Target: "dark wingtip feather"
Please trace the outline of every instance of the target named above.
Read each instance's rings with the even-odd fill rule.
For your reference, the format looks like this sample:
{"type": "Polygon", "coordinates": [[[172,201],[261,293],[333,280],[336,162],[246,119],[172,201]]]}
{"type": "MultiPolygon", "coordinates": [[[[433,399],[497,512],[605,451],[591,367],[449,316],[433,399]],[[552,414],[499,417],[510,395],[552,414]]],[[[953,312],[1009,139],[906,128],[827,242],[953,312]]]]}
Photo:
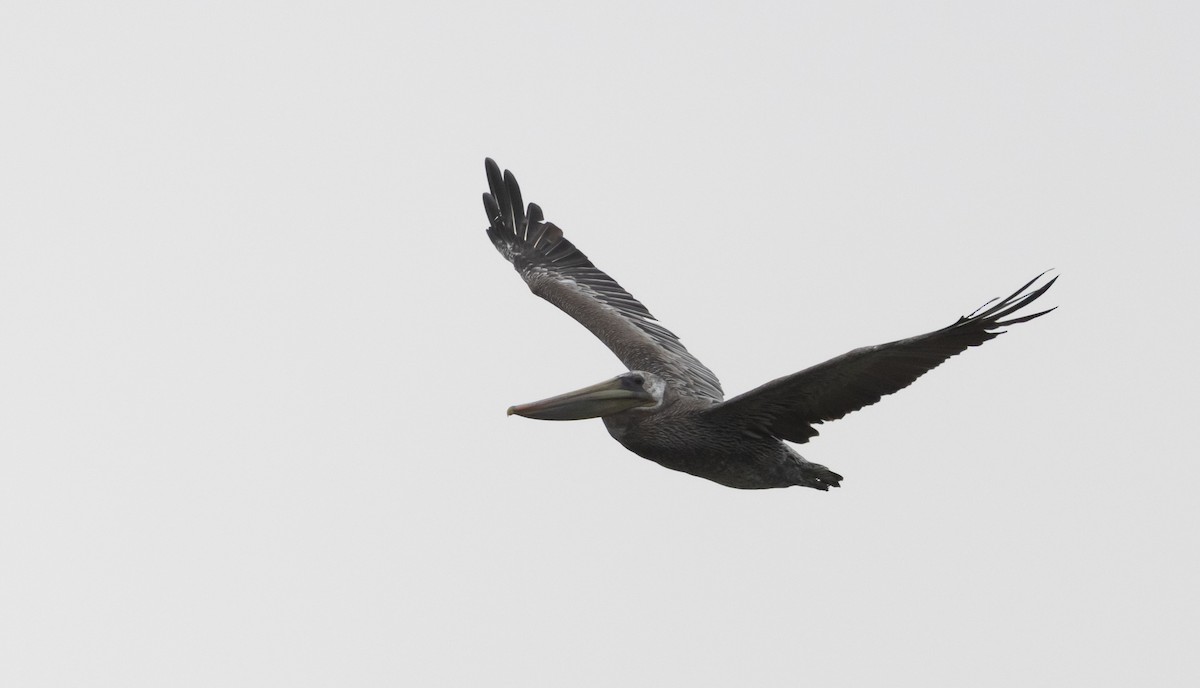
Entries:
{"type": "Polygon", "coordinates": [[[539,223],[544,221],[544,215],[542,209],[535,203],[530,203],[528,207],[528,218],[531,223],[539,223]]]}
{"type": "Polygon", "coordinates": [[[502,221],[507,224],[511,219],[512,213],[510,201],[499,166],[492,159],[488,158],[485,161],[485,168],[491,193],[498,205],[502,221]]]}
{"type": "Polygon", "coordinates": [[[520,235],[524,238],[526,228],[524,227],[525,219],[524,205],[519,185],[515,177],[509,170],[505,170],[503,176],[506,188],[508,192],[510,202],[514,221],[514,227],[520,235]]]}
{"type": "Polygon", "coordinates": [[[985,310],[992,304],[1000,301],[1000,297],[994,297],[983,304],[968,315],[960,317],[960,322],[976,317],[980,312],[985,310]]]}
{"type": "Polygon", "coordinates": [[[960,322],[972,321],[984,324],[985,329],[1002,325],[1000,320],[1016,312],[1041,297],[1058,279],[1057,275],[1044,284],[1030,292],[1025,293],[1028,288],[1034,284],[1049,271],[1045,271],[1028,282],[1007,297],[998,301],[994,299],[980,307],[964,320],[960,318],[960,322]]]}
{"type": "Polygon", "coordinates": [[[996,326],[1002,327],[1027,322],[1056,310],[1057,306],[1032,314],[1024,316],[1003,321],[997,321],[996,326]]]}
{"type": "Polygon", "coordinates": [[[500,217],[500,209],[495,199],[491,193],[485,192],[483,195],[483,203],[485,208],[485,212],[490,223],[495,224],[500,217]]]}
{"type": "Polygon", "coordinates": [[[528,212],[526,236],[526,242],[535,248],[539,247],[550,225],[543,222],[544,218],[540,207],[531,202],[528,207],[528,212]]]}
{"type": "Polygon", "coordinates": [[[485,158],[485,170],[489,185],[489,188],[494,197],[498,197],[501,186],[502,176],[498,165],[492,158],[485,158]]]}

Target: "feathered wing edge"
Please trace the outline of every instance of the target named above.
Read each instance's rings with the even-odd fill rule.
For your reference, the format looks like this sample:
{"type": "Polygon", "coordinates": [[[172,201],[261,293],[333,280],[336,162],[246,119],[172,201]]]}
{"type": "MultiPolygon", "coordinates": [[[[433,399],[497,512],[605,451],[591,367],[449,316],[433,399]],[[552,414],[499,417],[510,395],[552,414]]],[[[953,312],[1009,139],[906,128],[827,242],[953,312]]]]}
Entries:
{"type": "Polygon", "coordinates": [[[1029,321],[1051,312],[1053,308],[1027,315],[1010,317],[1043,295],[1057,280],[1057,275],[1036,289],[1029,290],[1046,273],[1042,273],[1006,298],[991,300],[969,315],[961,317],[952,325],[929,333],[880,345],[860,348],[797,373],[774,380],[705,411],[716,422],[733,424],[753,433],[762,433],[802,444],[818,434],[813,424],[839,419],[904,388],[951,357],[1002,334],[996,329],[1029,321]]]}
{"type": "Polygon", "coordinates": [[[498,251],[511,262],[534,293],[552,303],[582,324],[607,346],[629,368],[649,371],[662,376],[680,393],[716,402],[724,398],[719,381],[712,372],[687,351],[676,335],[658,323],[646,307],[596,266],[564,236],[562,230],[552,223],[545,222],[541,207],[531,202],[526,209],[516,177],[488,158],[485,165],[490,191],[483,194],[483,202],[490,225],[486,231],[498,251]]]}

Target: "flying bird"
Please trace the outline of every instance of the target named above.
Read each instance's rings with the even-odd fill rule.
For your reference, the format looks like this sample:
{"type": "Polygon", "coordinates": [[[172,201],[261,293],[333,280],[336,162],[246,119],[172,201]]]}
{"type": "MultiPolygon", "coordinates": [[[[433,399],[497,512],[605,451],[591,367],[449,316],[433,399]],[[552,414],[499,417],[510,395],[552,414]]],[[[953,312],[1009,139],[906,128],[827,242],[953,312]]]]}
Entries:
{"type": "Polygon", "coordinates": [[[951,357],[1002,334],[1001,328],[1035,319],[1055,309],[1015,315],[1050,289],[1057,276],[1036,287],[1044,272],[1005,299],[994,299],[947,327],[910,338],[857,349],[726,400],[717,377],[685,348],[677,336],[661,325],[642,304],[578,250],[533,202],[526,209],[516,178],[489,158],[484,162],[490,192],[483,194],[490,240],[521,276],[532,292],[576,319],[614,353],[629,370],[604,382],[539,401],[509,407],[508,414],[543,420],[575,420],[601,417],[611,436],[633,453],[664,466],[735,488],[756,489],[802,486],[822,490],[840,486],[842,476],[801,456],[788,442],[803,444],[818,434],[815,425],[839,419],[904,388],[951,357]]]}

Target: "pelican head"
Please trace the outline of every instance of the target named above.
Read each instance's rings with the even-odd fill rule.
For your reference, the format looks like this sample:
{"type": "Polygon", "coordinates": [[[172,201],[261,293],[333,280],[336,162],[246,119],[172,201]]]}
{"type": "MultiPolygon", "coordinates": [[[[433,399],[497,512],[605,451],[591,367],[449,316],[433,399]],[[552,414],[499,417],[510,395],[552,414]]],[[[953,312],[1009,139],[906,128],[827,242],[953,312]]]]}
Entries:
{"type": "Polygon", "coordinates": [[[577,390],[538,401],[509,407],[507,414],[542,420],[576,420],[608,416],[637,408],[652,408],[661,405],[666,385],[664,380],[658,376],[644,371],[631,371],[609,380],[577,390]]]}

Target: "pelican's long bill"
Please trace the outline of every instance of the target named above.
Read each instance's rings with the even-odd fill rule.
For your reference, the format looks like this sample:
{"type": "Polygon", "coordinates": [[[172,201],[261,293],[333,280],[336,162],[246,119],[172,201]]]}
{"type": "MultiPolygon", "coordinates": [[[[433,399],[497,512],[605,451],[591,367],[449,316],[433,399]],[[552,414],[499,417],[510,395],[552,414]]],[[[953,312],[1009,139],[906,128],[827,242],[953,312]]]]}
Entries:
{"type": "Polygon", "coordinates": [[[541,420],[578,420],[612,415],[638,406],[655,404],[656,400],[653,395],[623,375],[588,387],[538,401],[509,407],[506,413],[541,420]]]}

